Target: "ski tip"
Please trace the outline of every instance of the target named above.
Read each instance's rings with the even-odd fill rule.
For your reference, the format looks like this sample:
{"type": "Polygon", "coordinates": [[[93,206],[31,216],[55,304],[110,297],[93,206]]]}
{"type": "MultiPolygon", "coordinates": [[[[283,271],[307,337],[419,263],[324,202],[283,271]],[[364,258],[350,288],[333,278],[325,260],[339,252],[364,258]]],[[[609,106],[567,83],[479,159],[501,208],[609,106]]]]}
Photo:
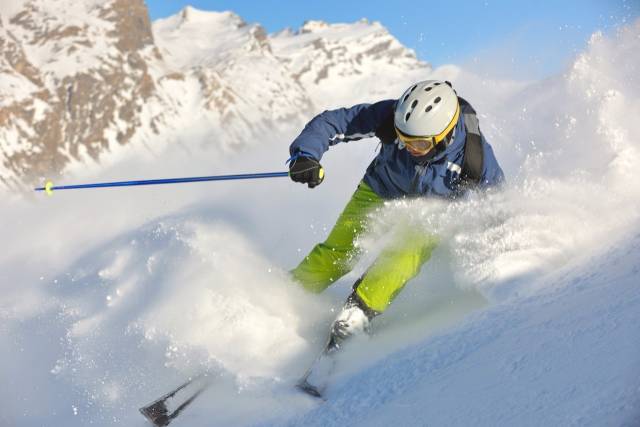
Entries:
{"type": "Polygon", "coordinates": [[[316,387],[310,384],[305,380],[304,380],[296,384],[296,388],[309,395],[316,398],[320,399],[325,400],[323,395],[321,391],[316,387]]]}
{"type": "Polygon", "coordinates": [[[162,402],[157,402],[153,404],[139,409],[140,413],[150,422],[157,427],[163,427],[167,426],[171,422],[171,418],[169,417],[168,412],[165,406],[162,402]]]}

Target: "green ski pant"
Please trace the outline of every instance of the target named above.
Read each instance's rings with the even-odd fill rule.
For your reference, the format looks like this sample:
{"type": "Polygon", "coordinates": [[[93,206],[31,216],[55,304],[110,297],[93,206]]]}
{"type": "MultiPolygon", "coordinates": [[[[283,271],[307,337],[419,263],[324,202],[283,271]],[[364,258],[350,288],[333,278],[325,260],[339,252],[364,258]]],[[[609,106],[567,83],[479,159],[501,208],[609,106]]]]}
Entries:
{"type": "MultiPolygon", "coordinates": [[[[315,246],[312,250],[291,273],[294,279],[301,283],[303,287],[318,294],[351,270],[357,261],[359,253],[354,244],[358,236],[367,229],[368,214],[383,205],[383,200],[366,183],[361,182],[325,241],[315,246]]],[[[387,246],[357,284],[356,293],[369,308],[378,312],[383,312],[408,281],[418,274],[422,266],[430,257],[437,244],[437,238],[400,226],[391,244],[387,246]]]]}

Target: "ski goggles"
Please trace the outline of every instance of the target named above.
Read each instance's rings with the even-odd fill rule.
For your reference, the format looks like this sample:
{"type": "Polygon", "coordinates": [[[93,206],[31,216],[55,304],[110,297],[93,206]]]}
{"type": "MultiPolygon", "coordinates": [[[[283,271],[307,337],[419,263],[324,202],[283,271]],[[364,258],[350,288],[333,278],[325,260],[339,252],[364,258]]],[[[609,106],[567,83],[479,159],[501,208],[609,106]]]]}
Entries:
{"type": "Polygon", "coordinates": [[[402,133],[396,126],[395,129],[398,139],[405,145],[420,153],[425,154],[432,150],[436,145],[443,141],[455,126],[458,121],[460,109],[458,107],[451,122],[449,124],[440,134],[432,136],[413,136],[402,133]]]}

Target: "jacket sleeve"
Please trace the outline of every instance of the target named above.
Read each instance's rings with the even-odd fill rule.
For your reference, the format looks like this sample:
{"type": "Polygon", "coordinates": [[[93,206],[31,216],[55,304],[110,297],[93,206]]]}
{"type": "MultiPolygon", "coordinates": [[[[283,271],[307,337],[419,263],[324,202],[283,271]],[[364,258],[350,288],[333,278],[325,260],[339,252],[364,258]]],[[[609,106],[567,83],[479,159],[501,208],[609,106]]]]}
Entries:
{"type": "Polygon", "coordinates": [[[392,113],[396,100],[385,100],[372,104],[359,104],[352,107],[325,111],[315,117],[308,123],[300,134],[292,143],[289,150],[292,159],[302,156],[311,157],[319,161],[330,146],[334,145],[340,142],[346,142],[374,136],[377,128],[388,115],[392,113]]]}
{"type": "Polygon", "coordinates": [[[482,136],[484,156],[484,160],[481,187],[488,187],[499,186],[505,183],[505,176],[496,158],[492,148],[483,135],[482,136]]]}

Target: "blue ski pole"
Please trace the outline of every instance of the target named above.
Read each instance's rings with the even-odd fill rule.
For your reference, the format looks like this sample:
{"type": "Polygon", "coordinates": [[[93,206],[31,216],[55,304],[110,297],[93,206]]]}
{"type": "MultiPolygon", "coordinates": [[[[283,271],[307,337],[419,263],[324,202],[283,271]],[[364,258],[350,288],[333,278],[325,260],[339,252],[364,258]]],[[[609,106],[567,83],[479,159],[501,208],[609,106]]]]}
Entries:
{"type": "Polygon", "coordinates": [[[36,191],[45,191],[48,195],[52,195],[53,190],[83,189],[90,188],[118,187],[169,184],[197,182],[210,181],[235,180],[250,179],[266,178],[285,177],[289,176],[289,172],[270,172],[266,173],[256,173],[246,174],[226,175],[195,177],[144,180],[124,181],[97,183],[56,186],[49,180],[44,187],[40,187],[33,189],[36,191]]]}

